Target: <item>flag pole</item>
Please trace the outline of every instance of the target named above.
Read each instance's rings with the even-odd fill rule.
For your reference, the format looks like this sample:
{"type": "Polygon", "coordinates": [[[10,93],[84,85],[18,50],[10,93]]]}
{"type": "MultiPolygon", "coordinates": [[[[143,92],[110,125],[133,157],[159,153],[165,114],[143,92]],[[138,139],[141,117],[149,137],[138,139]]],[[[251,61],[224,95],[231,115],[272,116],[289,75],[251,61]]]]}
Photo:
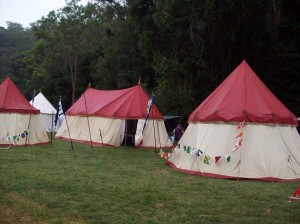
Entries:
{"type": "MultiPolygon", "coordinates": [[[[150,111],[149,116],[151,112],[153,123],[153,129],[154,133],[155,147],[155,152],[157,152],[156,149],[157,148],[156,143],[156,136],[154,119],[153,110],[152,111],[153,104],[155,104],[153,101],[150,109],[152,110],[150,111]]],[[[154,95],[152,92],[152,97],[154,97],[154,95]]]]}
{"type": "Polygon", "coordinates": [[[73,144],[72,137],[71,139],[70,131],[67,119],[67,116],[66,116],[62,106],[61,99],[61,95],[60,97],[57,110],[56,118],[56,122],[58,122],[60,114],[59,113],[60,106],[61,106],[62,112],[62,113],[65,117],[67,127],[70,140],[71,147],[72,151],[74,149],[73,144]]]}
{"type": "MultiPolygon", "coordinates": [[[[29,131],[31,120],[31,118],[32,114],[30,113],[29,117],[29,121],[27,130],[28,132],[26,136],[25,143],[25,148],[27,145],[28,138],[30,131],[29,131]]],[[[32,103],[32,107],[33,107],[35,95],[36,90],[34,90],[32,103]]],[[[33,111],[33,108],[32,109],[33,111]]]]}
{"type": "Polygon", "coordinates": [[[93,149],[92,140],[90,128],[89,120],[88,116],[87,107],[85,95],[85,93],[82,95],[84,96],[85,108],[86,112],[86,116],[88,124],[89,133],[90,139],[90,144],[92,149],[93,149]]]}

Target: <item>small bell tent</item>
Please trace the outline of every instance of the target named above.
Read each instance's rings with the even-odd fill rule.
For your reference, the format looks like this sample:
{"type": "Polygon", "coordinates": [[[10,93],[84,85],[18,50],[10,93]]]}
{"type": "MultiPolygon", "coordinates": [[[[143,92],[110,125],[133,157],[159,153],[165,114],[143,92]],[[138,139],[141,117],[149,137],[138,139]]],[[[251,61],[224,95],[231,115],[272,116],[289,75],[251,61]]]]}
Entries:
{"type": "Polygon", "coordinates": [[[0,84],[0,122],[1,126],[0,131],[0,145],[11,145],[20,146],[42,144],[48,144],[49,140],[45,129],[42,123],[40,115],[40,111],[35,108],[31,105],[9,77],[0,84]]]}
{"type": "Polygon", "coordinates": [[[83,94],[66,112],[66,119],[56,134],[56,138],[70,140],[99,146],[103,145],[118,146],[124,142],[131,138],[136,146],[155,148],[172,148],[172,143],[168,135],[164,124],[164,120],[162,115],[159,111],[155,104],[152,105],[146,126],[143,129],[147,112],[149,97],[140,85],[129,88],[118,90],[97,90],[89,87],[83,94]],[[68,132],[69,125],[69,134],[68,132]]]}
{"type": "Polygon", "coordinates": [[[174,169],[191,174],[218,178],[237,179],[255,179],[269,181],[294,181],[300,179],[300,138],[296,130],[297,122],[296,118],[271,92],[263,83],[244,60],[190,115],[188,120],[189,124],[184,134],[170,156],[168,162],[174,169]]]}
{"type": "Polygon", "coordinates": [[[30,104],[34,106],[36,108],[40,110],[42,121],[44,125],[47,132],[57,132],[63,120],[63,116],[60,116],[60,118],[56,126],[55,124],[55,120],[56,110],[43,94],[40,92],[39,94],[35,96],[33,100],[30,101],[30,104]]]}

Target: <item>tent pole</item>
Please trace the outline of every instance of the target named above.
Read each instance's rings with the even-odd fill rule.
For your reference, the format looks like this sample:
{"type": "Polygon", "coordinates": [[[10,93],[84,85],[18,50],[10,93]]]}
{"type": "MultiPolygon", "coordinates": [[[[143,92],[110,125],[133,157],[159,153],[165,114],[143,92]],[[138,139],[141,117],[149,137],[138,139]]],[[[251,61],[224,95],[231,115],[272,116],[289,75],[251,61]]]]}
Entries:
{"type": "Polygon", "coordinates": [[[125,119],[125,148],[127,145],[127,130],[128,132],[127,123],[127,119],[125,119]]]}
{"type": "Polygon", "coordinates": [[[99,129],[101,142],[103,148],[104,145],[103,144],[102,134],[101,129],[99,129]]]}
{"type": "Polygon", "coordinates": [[[88,125],[90,139],[90,143],[92,149],[93,147],[92,140],[90,128],[89,119],[88,120],[87,106],[86,101],[85,94],[83,95],[84,97],[85,104],[86,114],[88,125]]]}
{"type": "Polygon", "coordinates": [[[53,135],[53,118],[54,114],[52,110],[51,123],[51,130],[50,134],[51,132],[50,139],[50,143],[52,147],[53,135]]]}
{"type": "Polygon", "coordinates": [[[72,151],[73,149],[73,144],[70,133],[69,126],[67,121],[67,117],[64,113],[65,117],[66,123],[69,135],[71,146],[72,151]]]}
{"type": "MultiPolygon", "coordinates": [[[[28,137],[30,133],[29,128],[30,128],[31,118],[32,114],[30,114],[29,119],[28,127],[27,130],[28,132],[26,136],[25,143],[25,148],[27,145],[28,137]]],[[[33,99],[32,103],[32,107],[33,107],[35,95],[36,90],[34,90],[33,99]]]]}
{"type": "Polygon", "coordinates": [[[158,120],[156,120],[156,124],[158,131],[158,137],[159,141],[160,149],[162,148],[161,145],[160,134],[158,124],[158,120]]]}
{"type": "Polygon", "coordinates": [[[154,120],[153,118],[153,123],[154,133],[155,147],[155,152],[157,152],[156,149],[157,148],[156,145],[156,136],[155,127],[154,120]]]}

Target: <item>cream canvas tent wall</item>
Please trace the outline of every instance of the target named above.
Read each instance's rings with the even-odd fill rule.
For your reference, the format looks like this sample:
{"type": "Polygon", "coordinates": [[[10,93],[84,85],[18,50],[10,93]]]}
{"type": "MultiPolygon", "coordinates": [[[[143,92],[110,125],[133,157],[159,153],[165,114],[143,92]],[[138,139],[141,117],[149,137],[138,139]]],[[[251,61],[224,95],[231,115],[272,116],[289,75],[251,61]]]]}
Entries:
{"type": "Polygon", "coordinates": [[[64,118],[64,116],[60,116],[59,119],[59,120],[55,126],[54,120],[55,121],[56,110],[43,94],[41,92],[33,98],[35,99],[33,100],[31,100],[30,103],[32,105],[40,111],[43,124],[47,132],[57,132],[64,118]]]}
{"type": "Polygon", "coordinates": [[[192,174],[220,178],[235,178],[256,179],[270,181],[292,181],[300,179],[300,139],[296,129],[297,121],[296,117],[276,98],[257,76],[244,60],[220,85],[217,89],[190,114],[189,119],[189,124],[177,147],[174,150],[168,161],[173,168],[180,171],[192,174]]]}
{"type": "Polygon", "coordinates": [[[27,100],[15,85],[10,78],[6,78],[0,85],[0,125],[1,123],[0,132],[0,145],[14,145],[19,146],[41,144],[45,144],[50,143],[45,129],[42,123],[40,115],[40,111],[33,107],[27,100]]]}
{"type": "Polygon", "coordinates": [[[133,137],[135,144],[142,147],[161,148],[171,148],[172,144],[166,131],[162,114],[159,111],[155,104],[151,108],[147,124],[143,133],[144,120],[146,117],[149,97],[145,92],[140,85],[129,88],[118,90],[97,90],[89,87],[84,93],[66,112],[66,119],[56,134],[56,138],[70,140],[70,138],[75,141],[96,145],[106,145],[119,146],[123,140],[125,134],[125,140],[128,135],[128,125],[135,121],[133,137]],[[69,136],[67,122],[70,130],[70,136],[69,136]],[[142,136],[143,141],[140,140],[142,136]]]}

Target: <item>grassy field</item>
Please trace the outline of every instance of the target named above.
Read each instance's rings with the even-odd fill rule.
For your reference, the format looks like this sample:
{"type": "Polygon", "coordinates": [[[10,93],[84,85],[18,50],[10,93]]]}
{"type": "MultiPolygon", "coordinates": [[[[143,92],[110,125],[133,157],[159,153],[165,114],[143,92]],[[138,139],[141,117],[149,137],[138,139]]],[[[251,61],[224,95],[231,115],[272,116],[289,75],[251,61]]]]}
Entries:
{"type": "Polygon", "coordinates": [[[54,145],[0,149],[0,223],[174,223],[300,223],[300,200],[288,204],[288,198],[300,184],[296,182],[292,183],[277,183],[253,181],[236,181],[217,179],[213,179],[189,175],[175,171],[167,165],[153,150],[137,149],[129,147],[107,148],[94,147],[92,150],[89,145],[74,144],[74,150],[70,150],[70,142],[54,140],[54,145]]]}

